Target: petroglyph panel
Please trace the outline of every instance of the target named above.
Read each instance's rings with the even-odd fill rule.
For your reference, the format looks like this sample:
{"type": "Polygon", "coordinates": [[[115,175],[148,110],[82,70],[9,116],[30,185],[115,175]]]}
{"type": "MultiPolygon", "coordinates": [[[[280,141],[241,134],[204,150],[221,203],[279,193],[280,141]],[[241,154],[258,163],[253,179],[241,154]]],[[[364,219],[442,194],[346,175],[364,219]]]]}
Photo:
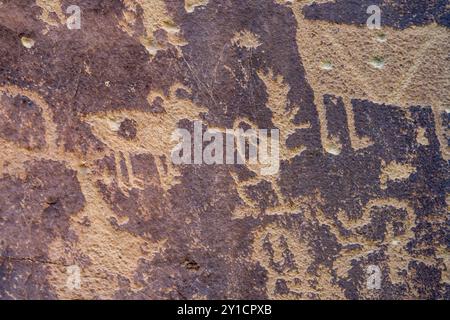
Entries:
{"type": "Polygon", "coordinates": [[[298,1],[88,0],[25,0],[0,2],[0,299],[450,299],[449,245],[449,110],[450,106],[449,9],[445,1],[408,2],[402,1],[298,1]],[[173,164],[174,132],[180,129],[193,135],[198,121],[202,131],[225,133],[229,130],[279,130],[279,171],[264,176],[261,163],[173,164]],[[377,4],[381,10],[381,30],[366,27],[368,5],[377,4]],[[68,6],[80,7],[80,29],[67,28],[68,6]]]}

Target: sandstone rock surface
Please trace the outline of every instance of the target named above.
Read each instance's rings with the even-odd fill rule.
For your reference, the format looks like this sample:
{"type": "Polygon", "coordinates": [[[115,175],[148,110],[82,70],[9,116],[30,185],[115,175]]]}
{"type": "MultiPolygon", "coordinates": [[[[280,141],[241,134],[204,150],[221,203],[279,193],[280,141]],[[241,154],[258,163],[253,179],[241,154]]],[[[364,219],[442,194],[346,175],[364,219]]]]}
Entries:
{"type": "Polygon", "coordinates": [[[332,1],[232,0],[1,0],[0,13],[0,299],[450,299],[449,209],[450,11],[447,0],[406,1],[396,0],[332,1]],[[192,131],[194,121],[201,121],[207,129],[259,128],[280,130],[280,168],[277,174],[267,176],[249,165],[175,165],[171,162],[172,134],[177,128],[192,131]],[[366,25],[370,4],[381,8],[382,29],[369,29],[366,25]],[[71,27],[76,17],[70,7],[80,9],[80,28],[71,27]],[[374,276],[379,277],[379,288],[370,286],[374,276]]]}

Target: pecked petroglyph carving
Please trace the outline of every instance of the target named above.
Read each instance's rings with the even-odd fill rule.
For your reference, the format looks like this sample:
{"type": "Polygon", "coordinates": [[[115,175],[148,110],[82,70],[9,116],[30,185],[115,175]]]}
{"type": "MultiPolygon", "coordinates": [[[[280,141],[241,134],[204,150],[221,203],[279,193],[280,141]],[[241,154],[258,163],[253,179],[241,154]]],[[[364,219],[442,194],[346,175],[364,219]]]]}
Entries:
{"type": "Polygon", "coordinates": [[[338,266],[337,273],[339,277],[343,277],[348,270],[343,270],[339,268],[351,266],[351,261],[342,262],[342,259],[358,260],[359,259],[367,259],[369,254],[372,254],[378,251],[383,251],[389,258],[387,263],[389,270],[392,283],[397,283],[401,281],[401,272],[407,270],[409,260],[405,257],[408,257],[407,248],[408,243],[414,236],[413,230],[415,223],[413,222],[414,212],[409,204],[395,199],[374,199],[367,204],[360,219],[349,220],[344,217],[340,220],[346,230],[350,231],[350,235],[345,237],[340,236],[345,240],[341,243],[345,249],[341,256],[336,261],[336,265],[338,266]],[[381,230],[376,229],[381,222],[381,230]],[[353,250],[357,254],[347,254],[353,250]],[[358,248],[351,247],[356,244],[358,248]]]}
{"type": "Polygon", "coordinates": [[[57,142],[57,127],[53,120],[53,112],[43,98],[33,92],[10,86],[1,89],[1,93],[9,97],[31,97],[36,102],[41,113],[45,128],[44,147],[31,149],[18,146],[12,141],[4,140],[6,155],[14,155],[14,158],[2,157],[2,164],[3,172],[14,172],[18,170],[23,170],[23,165],[28,161],[36,159],[50,159],[60,161],[79,173],[83,190],[91,190],[99,180],[106,185],[116,184],[119,191],[128,196],[131,190],[143,190],[149,186],[160,187],[165,193],[176,183],[180,174],[178,168],[172,164],[170,156],[175,143],[172,139],[172,135],[180,121],[184,119],[191,121],[200,120],[200,114],[206,110],[195,105],[188,99],[177,97],[177,92],[186,92],[182,86],[177,85],[172,88],[168,97],[161,94],[150,94],[148,98],[155,110],[146,112],[121,110],[83,116],[81,120],[89,124],[93,132],[106,147],[106,151],[94,152],[82,158],[77,155],[65,152],[57,142]],[[146,171],[142,172],[132,165],[146,159],[148,154],[155,162],[154,172],[148,171],[149,167],[144,167],[146,171]],[[109,157],[113,160],[109,169],[103,165],[109,157]],[[92,175],[93,180],[83,178],[92,175]]]}
{"type": "MultiPolygon", "coordinates": [[[[389,273],[388,281],[393,285],[404,285],[407,281],[405,276],[409,264],[414,257],[407,252],[407,245],[414,236],[412,219],[415,213],[408,204],[394,199],[376,199],[367,204],[363,211],[363,216],[357,219],[349,219],[342,215],[339,220],[339,226],[329,218],[318,208],[306,208],[299,213],[302,217],[300,226],[294,219],[288,218],[275,223],[270,223],[254,232],[253,258],[260,262],[268,272],[267,290],[274,298],[283,299],[324,299],[335,298],[340,299],[344,297],[344,289],[336,287],[335,283],[345,283],[349,279],[352,266],[381,265],[383,272],[389,273]],[[314,259],[314,246],[309,238],[313,230],[323,230],[326,237],[334,237],[338,240],[339,246],[335,253],[337,257],[331,265],[314,259]],[[377,260],[377,255],[387,256],[387,260],[377,260]],[[378,229],[381,221],[383,221],[382,229],[378,229]]],[[[375,294],[365,287],[366,278],[359,279],[360,293],[363,297],[370,298],[375,294]]],[[[433,264],[432,260],[425,262],[433,264]]]]}
{"type": "MultiPolygon", "coordinates": [[[[287,148],[287,139],[298,129],[304,129],[309,127],[308,123],[296,125],[293,121],[298,108],[291,110],[286,109],[288,105],[287,96],[290,87],[285,83],[280,75],[275,76],[271,70],[266,74],[259,72],[258,77],[265,83],[268,96],[267,106],[272,112],[272,119],[274,127],[279,130],[280,134],[279,149],[280,161],[289,161],[296,156],[301,154],[307,147],[299,146],[292,148],[287,148]]],[[[245,205],[235,211],[235,218],[242,218],[246,216],[257,216],[261,213],[261,209],[256,201],[251,199],[248,194],[250,188],[260,185],[261,183],[269,185],[276,204],[266,210],[266,214],[282,214],[283,211],[288,211],[296,210],[294,205],[287,202],[277,183],[278,173],[268,177],[260,174],[259,165],[247,165],[246,168],[252,172],[254,176],[242,181],[236,172],[231,173],[236,185],[237,190],[245,205]]],[[[255,130],[258,129],[257,125],[251,122],[251,120],[241,118],[235,120],[234,127],[234,131],[243,125],[255,130]]]]}
{"type": "Polygon", "coordinates": [[[268,281],[266,285],[269,294],[276,298],[290,298],[295,299],[308,298],[308,294],[312,293],[313,289],[309,287],[308,280],[311,280],[312,275],[308,275],[308,268],[312,261],[310,257],[308,245],[298,232],[296,233],[277,224],[273,224],[255,232],[253,259],[260,262],[264,268],[268,271],[268,281]]]}
{"type": "MultiPolygon", "coordinates": [[[[151,154],[155,159],[161,184],[166,192],[176,182],[179,175],[179,169],[171,163],[171,151],[175,145],[171,135],[176,131],[178,122],[184,119],[192,121],[201,120],[200,114],[207,110],[193,104],[189,99],[177,98],[179,90],[186,92],[181,86],[173,86],[168,97],[155,93],[151,93],[148,99],[151,105],[156,107],[156,111],[147,112],[122,110],[89,114],[82,119],[91,125],[93,132],[113,153],[114,160],[117,168],[121,166],[120,162],[124,161],[129,178],[129,188],[142,188],[142,182],[133,175],[133,169],[131,165],[130,154],[151,154]],[[126,132],[127,123],[135,133],[126,132]]],[[[118,179],[120,188],[125,192],[126,186],[125,177],[119,174],[118,179]]]]}

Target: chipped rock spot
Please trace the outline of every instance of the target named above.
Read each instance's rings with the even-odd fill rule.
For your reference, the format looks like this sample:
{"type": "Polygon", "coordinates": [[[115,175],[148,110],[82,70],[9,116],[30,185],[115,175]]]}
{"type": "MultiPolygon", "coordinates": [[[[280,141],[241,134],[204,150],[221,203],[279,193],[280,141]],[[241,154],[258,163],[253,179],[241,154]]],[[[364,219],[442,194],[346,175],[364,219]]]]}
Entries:
{"type": "Polygon", "coordinates": [[[122,121],[118,120],[108,120],[108,123],[107,121],[110,130],[116,132],[117,132],[121,129],[120,128],[122,121]]]}
{"type": "Polygon", "coordinates": [[[22,36],[21,38],[21,42],[24,47],[28,49],[30,49],[35,45],[35,41],[31,38],[30,37],[22,36]]]}
{"type": "Polygon", "coordinates": [[[342,149],[342,145],[334,138],[330,138],[332,139],[326,139],[328,140],[324,142],[324,147],[327,152],[331,154],[336,156],[340,154],[342,149]]]}
{"type": "Polygon", "coordinates": [[[329,71],[333,70],[333,66],[334,67],[331,61],[323,61],[320,66],[320,67],[322,70],[329,71]]]}
{"type": "Polygon", "coordinates": [[[384,58],[380,57],[374,57],[370,60],[369,64],[373,67],[377,69],[381,69],[384,68],[385,64],[384,58]]]}
{"type": "Polygon", "coordinates": [[[379,33],[376,38],[377,41],[381,43],[383,43],[387,41],[387,35],[383,33],[379,33]]]}

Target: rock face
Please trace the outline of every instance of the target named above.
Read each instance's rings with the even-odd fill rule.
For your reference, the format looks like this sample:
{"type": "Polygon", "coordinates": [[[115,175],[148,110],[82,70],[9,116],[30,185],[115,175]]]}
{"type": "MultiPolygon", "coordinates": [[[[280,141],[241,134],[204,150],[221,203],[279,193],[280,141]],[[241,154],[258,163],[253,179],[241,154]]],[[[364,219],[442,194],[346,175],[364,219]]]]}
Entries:
{"type": "Polygon", "coordinates": [[[0,275],[0,299],[450,299],[450,273],[448,196],[449,192],[450,12],[447,0],[408,1],[394,0],[351,1],[213,0],[5,0],[0,2],[0,275]],[[220,131],[233,128],[280,129],[280,168],[275,175],[262,175],[259,167],[245,164],[209,164],[177,165],[172,162],[173,134],[178,128],[194,132],[194,121],[202,121],[204,131],[213,128],[220,131]],[[381,30],[366,27],[368,6],[377,5],[381,12],[381,30]]]}

